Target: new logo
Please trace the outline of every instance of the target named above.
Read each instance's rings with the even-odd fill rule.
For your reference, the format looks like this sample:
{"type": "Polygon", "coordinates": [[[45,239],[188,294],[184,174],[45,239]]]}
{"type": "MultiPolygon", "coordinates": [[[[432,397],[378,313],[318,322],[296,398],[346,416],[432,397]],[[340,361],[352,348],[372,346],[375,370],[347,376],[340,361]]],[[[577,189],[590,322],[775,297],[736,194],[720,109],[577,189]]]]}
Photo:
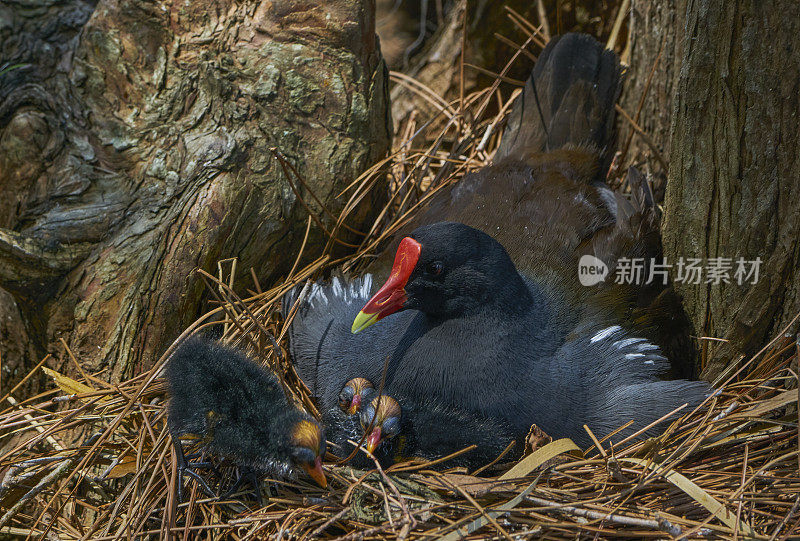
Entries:
{"type": "Polygon", "coordinates": [[[604,281],[608,273],[608,267],[602,260],[592,255],[586,254],[581,257],[578,264],[578,274],[581,285],[586,286],[593,286],[600,282],[604,281]]]}

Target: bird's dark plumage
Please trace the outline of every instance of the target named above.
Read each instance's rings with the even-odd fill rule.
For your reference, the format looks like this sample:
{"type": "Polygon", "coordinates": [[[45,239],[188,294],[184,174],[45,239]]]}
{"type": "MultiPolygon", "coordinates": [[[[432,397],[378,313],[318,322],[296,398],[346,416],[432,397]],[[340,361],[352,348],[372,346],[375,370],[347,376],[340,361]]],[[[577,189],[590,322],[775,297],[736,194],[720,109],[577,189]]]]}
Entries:
{"type": "Polygon", "coordinates": [[[318,469],[315,479],[319,482],[320,462],[325,453],[325,433],[317,421],[288,402],[280,383],[273,374],[233,348],[200,338],[190,337],[174,352],[167,364],[165,374],[169,386],[168,425],[174,441],[189,437],[199,440],[208,451],[230,459],[238,465],[264,474],[286,476],[301,468],[311,473],[318,469]]]}
{"type": "MultiPolygon", "coordinates": [[[[402,409],[399,432],[395,437],[385,440],[381,444],[384,448],[383,453],[396,460],[402,458],[421,458],[432,460],[455,453],[473,445],[477,447],[444,463],[444,467],[463,466],[473,468],[483,466],[496,459],[512,441],[522,442],[510,425],[499,419],[493,419],[455,407],[446,407],[431,399],[416,403],[399,398],[402,409]]],[[[513,453],[506,458],[515,457],[513,453]]]]}
{"type": "MultiPolygon", "coordinates": [[[[486,290],[459,289],[455,303],[463,312],[457,316],[446,309],[443,317],[438,293],[432,293],[434,314],[412,308],[399,312],[356,335],[350,334],[350,324],[367,298],[339,297],[332,287],[318,286],[294,321],[292,352],[301,377],[315,373],[317,386],[312,388],[325,405],[335,406],[340,385],[357,373],[374,380],[380,379],[384,357],[390,354],[385,393],[428,405],[418,411],[430,411],[435,407],[461,411],[511,426],[515,437],[522,438],[533,423],[554,437],[570,436],[579,444],[591,444],[582,424],[603,435],[633,419],[634,425],[618,434],[617,440],[645,426],[685,402],[696,406],[710,391],[704,382],[661,381],[658,376],[666,371],[669,364],[656,344],[623,329],[611,316],[591,305],[572,307],[561,295],[514,272],[487,284],[516,292],[512,295],[485,296],[486,290]]],[[[447,223],[423,228],[421,239],[440,231],[441,251],[447,246],[462,246],[467,242],[459,233],[470,231],[464,225],[447,223]]],[[[415,297],[412,277],[407,288],[412,305],[425,308],[426,286],[415,297]]],[[[457,270],[473,277],[481,275],[481,267],[457,270]]],[[[350,285],[356,289],[370,278],[361,278],[350,285]]]]}
{"type": "MultiPolygon", "coordinates": [[[[357,375],[379,382],[386,357],[390,358],[384,391],[411,404],[432,404],[420,410],[450,409],[506,425],[517,439],[534,423],[553,437],[570,437],[582,446],[592,443],[582,426],[586,424],[600,437],[633,419],[634,424],[613,438],[617,442],[684,403],[694,406],[711,392],[705,382],[661,381],[670,370],[667,354],[683,361],[686,331],[678,303],[664,285],[614,284],[616,265],[621,258],[659,257],[657,215],[645,192],[631,203],[600,182],[612,150],[614,103],[619,91],[620,67],[614,54],[590,37],[570,34],[551,40],[538,62],[521,101],[517,103],[493,164],[436,193],[431,202],[400,237],[409,237],[422,248],[395,301],[402,302],[401,310],[375,324],[359,315],[363,331],[353,336],[349,330],[361,307],[374,302],[372,277],[314,285],[297,314],[290,333],[290,351],[301,376],[325,405],[333,405],[344,382],[357,375]],[[593,255],[608,264],[608,280],[587,288],[578,282],[578,262],[583,255],[593,255]]],[[[373,266],[382,282],[390,273],[397,243],[373,266]]],[[[286,298],[291,305],[296,292],[286,298]]]]}
{"type": "MultiPolygon", "coordinates": [[[[340,459],[348,457],[353,450],[354,446],[348,442],[352,441],[357,443],[362,440],[363,431],[361,427],[358,414],[349,415],[348,413],[342,411],[337,407],[331,407],[322,411],[322,421],[326,429],[326,435],[330,445],[329,450],[340,459]]],[[[354,465],[368,467],[369,463],[358,459],[354,465]]]]}
{"type": "Polygon", "coordinates": [[[601,155],[601,163],[609,163],[614,136],[614,106],[620,91],[620,65],[613,51],[605,49],[591,36],[573,33],[554,37],[539,57],[522,95],[510,114],[506,131],[494,158],[496,162],[508,158],[525,160],[535,153],[544,153],[570,147],[592,148],[601,155]]]}

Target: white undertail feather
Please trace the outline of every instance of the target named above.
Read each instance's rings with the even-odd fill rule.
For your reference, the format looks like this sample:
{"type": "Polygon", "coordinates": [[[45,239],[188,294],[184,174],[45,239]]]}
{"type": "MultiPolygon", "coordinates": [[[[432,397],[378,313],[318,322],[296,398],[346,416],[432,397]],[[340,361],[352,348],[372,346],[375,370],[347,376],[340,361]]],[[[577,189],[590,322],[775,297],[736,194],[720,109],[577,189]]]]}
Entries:
{"type": "Polygon", "coordinates": [[[315,308],[318,301],[323,302],[327,305],[329,300],[325,294],[323,286],[318,283],[314,283],[311,287],[311,290],[307,297],[307,301],[309,305],[313,308],[315,308]]]}
{"type": "Polygon", "coordinates": [[[339,299],[347,303],[352,301],[365,302],[369,300],[372,287],[373,279],[371,274],[366,274],[363,276],[352,280],[348,282],[338,277],[333,277],[329,284],[313,283],[306,299],[307,304],[312,308],[316,308],[320,304],[328,305],[332,300],[329,295],[333,298],[339,299]]]}
{"type": "Polygon", "coordinates": [[[331,284],[331,289],[334,296],[340,297],[344,297],[344,300],[347,300],[346,295],[346,289],[343,289],[339,280],[338,277],[333,277],[331,284]]]}
{"type": "MultiPolygon", "coordinates": [[[[369,299],[371,291],[373,279],[371,274],[367,274],[362,277],[362,282],[360,292],[360,297],[369,299]]],[[[353,285],[355,288],[355,283],[353,285]]]]}

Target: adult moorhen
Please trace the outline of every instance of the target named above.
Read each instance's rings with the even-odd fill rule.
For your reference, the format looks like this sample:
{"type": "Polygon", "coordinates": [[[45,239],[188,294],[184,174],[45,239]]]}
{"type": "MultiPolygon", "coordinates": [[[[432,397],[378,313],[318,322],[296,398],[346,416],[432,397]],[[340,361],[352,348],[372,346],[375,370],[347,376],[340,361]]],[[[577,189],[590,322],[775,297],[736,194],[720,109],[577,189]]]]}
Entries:
{"type": "Polygon", "coordinates": [[[175,448],[178,462],[178,495],[182,501],[182,481],[184,474],[190,475],[210,492],[203,480],[191,470],[199,464],[186,462],[181,440],[191,440],[203,449],[229,459],[242,468],[263,475],[292,476],[297,469],[305,470],[323,489],[327,483],[321,465],[326,449],[325,433],[320,424],[310,416],[289,404],[280,383],[272,373],[249,359],[239,351],[213,341],[191,336],[173,353],[166,367],[165,374],[169,389],[168,424],[175,448]]]}
{"type": "MultiPolygon", "coordinates": [[[[578,260],[589,253],[607,263],[611,277],[619,258],[658,256],[657,221],[649,197],[639,196],[637,206],[606,188],[601,179],[609,160],[613,131],[614,103],[619,91],[620,68],[616,56],[587,35],[569,34],[552,39],[540,56],[520,101],[516,104],[493,165],[471,174],[449,189],[441,190],[414,224],[418,227],[400,241],[387,281],[371,298],[372,280],[368,275],[347,283],[315,284],[300,308],[290,330],[290,350],[300,375],[325,405],[335,404],[343,383],[356,375],[377,381],[388,356],[385,393],[417,403],[457,409],[510,425],[516,438],[522,438],[533,423],[554,437],[568,436],[581,446],[592,443],[582,426],[587,423],[598,435],[606,435],[632,419],[633,424],[615,435],[615,442],[646,426],[683,404],[696,405],[711,391],[704,382],[660,380],[671,368],[661,349],[680,351],[681,340],[672,340],[677,314],[668,309],[676,304],[663,287],[605,283],[585,288],[578,281],[578,260]],[[379,325],[370,325],[398,311],[379,325]]],[[[286,297],[287,307],[296,300],[297,291],[286,297]]]]}

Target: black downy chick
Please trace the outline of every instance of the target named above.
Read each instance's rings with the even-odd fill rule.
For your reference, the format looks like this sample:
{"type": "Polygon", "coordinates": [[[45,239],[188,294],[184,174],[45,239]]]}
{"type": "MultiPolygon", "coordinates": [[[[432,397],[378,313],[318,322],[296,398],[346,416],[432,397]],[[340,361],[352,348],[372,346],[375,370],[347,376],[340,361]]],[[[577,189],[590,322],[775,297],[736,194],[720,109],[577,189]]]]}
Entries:
{"type": "Polygon", "coordinates": [[[401,409],[398,403],[391,397],[384,395],[379,395],[368,381],[362,378],[355,378],[347,383],[340,394],[340,402],[338,407],[326,410],[323,416],[330,444],[338,450],[351,466],[358,468],[370,468],[375,465],[370,458],[362,452],[354,452],[354,446],[359,443],[384,466],[392,465],[395,458],[391,453],[393,447],[383,443],[398,435],[400,429],[401,409]]]}
{"type": "Polygon", "coordinates": [[[305,471],[324,489],[327,485],[321,462],[326,450],[325,434],[321,425],[309,415],[289,403],[277,378],[269,371],[248,358],[239,351],[212,341],[191,336],[176,350],[167,364],[165,373],[169,388],[168,424],[178,459],[178,496],[182,500],[182,477],[185,472],[210,491],[199,476],[187,468],[200,466],[186,463],[180,440],[196,440],[201,449],[229,459],[241,468],[258,474],[282,477],[292,476],[298,468],[305,471]]]}
{"type": "Polygon", "coordinates": [[[387,395],[373,397],[362,409],[360,415],[361,428],[366,435],[365,440],[365,447],[372,455],[383,441],[393,439],[400,433],[402,425],[402,410],[399,403],[393,398],[387,395]]]}
{"type": "Polygon", "coordinates": [[[495,460],[514,440],[514,430],[507,423],[479,416],[457,408],[446,408],[432,401],[416,404],[408,400],[398,400],[385,394],[372,399],[363,409],[360,416],[362,430],[366,433],[365,442],[367,450],[374,453],[377,447],[380,453],[376,455],[383,464],[410,458],[434,460],[456,453],[475,444],[476,448],[447,461],[446,467],[459,466],[478,467],[495,460]]]}
{"type": "Polygon", "coordinates": [[[474,444],[477,448],[446,462],[447,466],[460,465],[475,467],[488,463],[498,457],[514,439],[513,430],[507,424],[485,418],[454,408],[445,408],[431,401],[416,405],[405,399],[400,401],[389,395],[379,396],[373,385],[364,378],[354,378],[346,383],[339,396],[339,410],[348,415],[349,424],[339,423],[328,429],[340,440],[360,441],[363,437],[365,446],[382,464],[387,465],[404,458],[421,458],[433,460],[458,452],[474,444]],[[360,431],[354,430],[358,423],[360,431]],[[357,413],[358,422],[354,422],[357,413]]]}
{"type": "MultiPolygon", "coordinates": [[[[368,405],[377,392],[371,382],[363,378],[356,377],[348,381],[342,388],[338,396],[338,405],[324,410],[322,416],[329,442],[334,447],[341,458],[349,457],[353,450],[353,442],[358,442],[362,440],[363,432],[360,422],[360,415],[363,410],[364,406],[368,405]]],[[[372,464],[361,452],[350,457],[350,464],[357,467],[368,467],[372,464]]]]}
{"type": "Polygon", "coordinates": [[[342,389],[339,395],[339,406],[340,410],[350,416],[354,415],[360,412],[363,404],[367,403],[369,399],[376,392],[373,385],[368,379],[357,377],[348,381],[342,389]]]}

